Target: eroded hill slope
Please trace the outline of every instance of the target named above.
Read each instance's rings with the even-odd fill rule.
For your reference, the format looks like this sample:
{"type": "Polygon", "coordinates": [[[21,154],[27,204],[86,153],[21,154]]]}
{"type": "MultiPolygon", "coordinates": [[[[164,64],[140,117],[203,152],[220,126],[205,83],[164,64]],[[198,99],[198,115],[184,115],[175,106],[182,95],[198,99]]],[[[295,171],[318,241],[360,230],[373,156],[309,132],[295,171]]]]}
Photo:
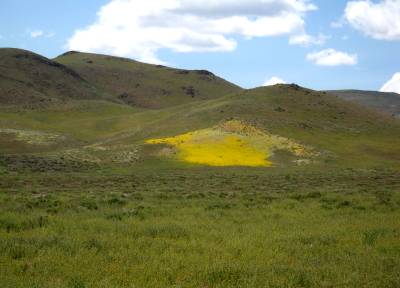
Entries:
{"type": "Polygon", "coordinates": [[[77,73],[73,70],[61,64],[29,51],[4,48],[0,50],[0,105],[16,105],[20,107],[32,108],[45,106],[53,102],[65,102],[72,99],[95,99],[100,97],[96,88],[86,81],[77,73]]]}
{"type": "Polygon", "coordinates": [[[163,108],[195,101],[213,99],[223,96],[230,93],[242,91],[241,88],[221,78],[206,70],[197,70],[191,71],[171,68],[159,65],[151,65],[124,58],[95,54],[72,52],[67,52],[54,60],[76,71],[89,82],[100,89],[113,96],[115,100],[132,106],[148,108],[163,108]]]}

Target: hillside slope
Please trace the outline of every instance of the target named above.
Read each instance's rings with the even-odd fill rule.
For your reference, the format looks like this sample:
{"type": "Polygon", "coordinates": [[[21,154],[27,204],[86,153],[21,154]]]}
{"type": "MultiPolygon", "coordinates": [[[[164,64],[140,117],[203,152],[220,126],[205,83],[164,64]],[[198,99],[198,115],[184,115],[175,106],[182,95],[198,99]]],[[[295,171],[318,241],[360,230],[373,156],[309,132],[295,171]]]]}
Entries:
{"type": "Polygon", "coordinates": [[[241,91],[241,88],[218,77],[210,72],[203,70],[197,70],[193,71],[176,69],[158,65],[152,65],[143,63],[128,59],[103,55],[73,52],[67,52],[54,60],[78,72],[82,77],[95,86],[113,96],[115,100],[119,101],[132,106],[148,108],[163,108],[185,103],[201,100],[213,99],[231,93],[241,91]]]}
{"type": "Polygon", "coordinates": [[[350,101],[385,112],[390,114],[396,117],[400,117],[400,95],[396,93],[389,93],[374,91],[350,90],[334,90],[330,91],[326,91],[337,96],[345,100],[350,101]]]}
{"type": "Polygon", "coordinates": [[[216,124],[234,119],[242,121],[265,132],[291,139],[301,144],[312,147],[321,152],[322,157],[326,163],[340,163],[346,165],[380,165],[384,163],[391,163],[396,165],[400,163],[400,123],[393,118],[355,104],[349,103],[329,94],[305,89],[295,85],[275,85],[277,86],[258,88],[210,101],[205,106],[193,105],[176,108],[165,118],[159,123],[134,134],[130,140],[139,139],[144,139],[156,136],[157,138],[174,136],[189,132],[211,127],[216,124]]]}
{"type": "Polygon", "coordinates": [[[67,158],[73,162],[113,164],[120,163],[132,165],[175,165],[200,164],[260,166],[288,166],[301,163],[358,167],[400,165],[400,122],[389,115],[342,99],[330,93],[314,91],[291,84],[244,90],[206,71],[188,71],[140,63],[126,59],[92,54],[68,53],[58,58],[56,62],[27,51],[12,49],[2,49],[0,61],[0,154],[32,154],[47,158],[55,157],[61,164],[67,158]],[[22,109],[7,109],[11,104],[22,109]],[[43,109],[23,109],[27,107],[40,107],[43,109]]]}
{"type": "MultiPolygon", "coordinates": [[[[4,141],[0,149],[9,153],[13,151],[38,151],[38,147],[45,151],[57,150],[65,157],[62,146],[64,143],[66,151],[72,146],[76,148],[77,158],[86,160],[95,159],[101,162],[107,159],[132,159],[131,165],[141,165],[163,163],[168,160],[168,166],[182,161],[174,157],[180,153],[174,149],[165,151],[165,145],[148,145],[150,139],[186,139],[191,135],[198,135],[196,143],[210,144],[206,147],[216,147],[214,151],[227,148],[232,150],[264,145],[262,151],[269,150],[266,154],[273,166],[290,165],[302,159],[290,152],[289,146],[309,150],[319,155],[314,161],[325,165],[356,166],[360,167],[400,165],[400,124],[394,118],[345,101],[327,93],[313,91],[294,85],[277,85],[272,87],[258,88],[228,95],[215,99],[193,102],[157,110],[149,109],[138,109],[125,105],[94,101],[78,101],[75,106],[70,106],[61,113],[51,110],[20,113],[4,112],[0,113],[0,129],[14,129],[14,134],[33,135],[32,130],[41,135],[65,136],[69,141],[62,140],[54,145],[31,145],[21,136],[15,138],[15,143],[11,146],[10,141],[4,141]],[[216,141],[227,139],[243,140],[243,145],[236,141],[232,147],[224,145],[215,146],[216,141]],[[284,143],[282,147],[270,146],[270,141],[284,143]],[[232,123],[241,123],[230,129],[232,123]],[[125,158],[117,155],[130,155],[125,158]]],[[[160,144],[169,142],[160,140],[160,144]]],[[[203,146],[196,147],[201,150],[203,146]]]]}
{"type": "Polygon", "coordinates": [[[52,102],[63,101],[74,99],[95,99],[99,97],[97,89],[84,80],[79,74],[67,67],[37,54],[23,50],[2,48],[0,51],[0,104],[5,105],[18,105],[22,107],[34,107],[43,106],[52,102]]]}

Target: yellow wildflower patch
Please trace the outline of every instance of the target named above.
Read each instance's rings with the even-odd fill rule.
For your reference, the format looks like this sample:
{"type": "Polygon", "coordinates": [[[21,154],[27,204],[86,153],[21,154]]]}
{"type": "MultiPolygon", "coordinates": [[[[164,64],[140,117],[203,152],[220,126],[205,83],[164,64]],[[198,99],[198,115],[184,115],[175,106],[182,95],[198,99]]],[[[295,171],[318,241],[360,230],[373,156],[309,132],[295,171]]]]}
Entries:
{"type": "Polygon", "coordinates": [[[190,163],[200,164],[214,166],[251,166],[255,167],[259,166],[267,167],[273,165],[269,158],[274,150],[287,150],[297,156],[310,156],[306,148],[288,139],[278,136],[266,133],[252,126],[236,120],[232,120],[212,128],[195,131],[173,137],[147,140],[146,144],[165,144],[174,147],[177,151],[177,157],[181,160],[190,163]]]}

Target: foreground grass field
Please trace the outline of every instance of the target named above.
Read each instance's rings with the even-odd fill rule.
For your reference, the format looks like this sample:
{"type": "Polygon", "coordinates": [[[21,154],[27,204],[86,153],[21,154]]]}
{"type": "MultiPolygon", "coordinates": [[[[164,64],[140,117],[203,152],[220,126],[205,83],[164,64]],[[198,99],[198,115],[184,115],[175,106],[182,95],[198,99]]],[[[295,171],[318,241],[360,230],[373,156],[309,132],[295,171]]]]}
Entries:
{"type": "Polygon", "coordinates": [[[154,170],[144,168],[130,173],[103,171],[80,173],[21,173],[1,171],[0,196],[0,288],[22,287],[400,287],[400,173],[394,170],[319,170],[252,168],[197,168],[154,170]]]}

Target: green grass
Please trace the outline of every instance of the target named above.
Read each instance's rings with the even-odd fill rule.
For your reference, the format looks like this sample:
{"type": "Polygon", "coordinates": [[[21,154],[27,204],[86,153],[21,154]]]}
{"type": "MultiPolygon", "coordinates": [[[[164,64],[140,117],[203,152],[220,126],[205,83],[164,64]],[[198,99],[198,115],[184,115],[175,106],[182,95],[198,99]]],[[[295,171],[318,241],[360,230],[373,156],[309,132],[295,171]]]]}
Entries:
{"type": "Polygon", "coordinates": [[[73,173],[31,174],[7,173],[3,175],[0,190],[0,287],[397,287],[400,283],[400,246],[398,241],[400,234],[400,174],[393,170],[378,171],[349,170],[338,172],[334,170],[307,172],[297,170],[233,169],[187,169],[137,171],[126,175],[119,174],[73,173]]]}

